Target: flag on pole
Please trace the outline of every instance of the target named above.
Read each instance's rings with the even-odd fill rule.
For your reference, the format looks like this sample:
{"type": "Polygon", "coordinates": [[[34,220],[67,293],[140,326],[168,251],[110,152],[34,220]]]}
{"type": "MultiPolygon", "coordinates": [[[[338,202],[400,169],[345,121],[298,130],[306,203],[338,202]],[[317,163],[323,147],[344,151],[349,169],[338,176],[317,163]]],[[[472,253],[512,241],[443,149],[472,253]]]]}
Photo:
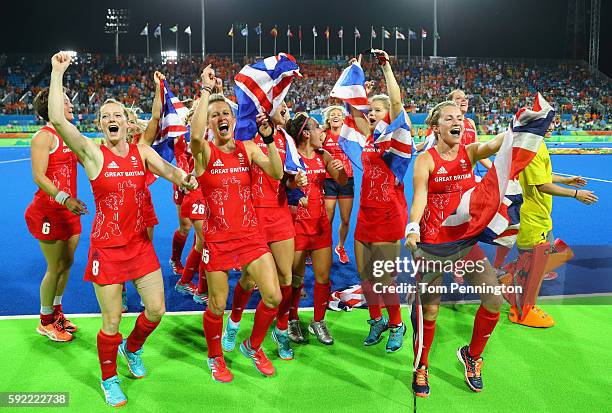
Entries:
{"type": "Polygon", "coordinates": [[[418,37],[416,37],[416,33],[413,31],[409,29],[409,38],[410,40],[414,40],[418,37]]]}
{"type": "Polygon", "coordinates": [[[384,38],[388,39],[391,38],[391,33],[385,29],[383,29],[383,32],[384,38]]]}
{"type": "Polygon", "coordinates": [[[325,31],[324,34],[325,38],[328,39],[329,39],[330,33],[330,31],[329,26],[328,26],[325,31]]]}
{"type": "Polygon", "coordinates": [[[234,29],[233,25],[232,25],[228,33],[229,38],[230,37],[233,37],[234,35],[234,29]]]}
{"type": "Polygon", "coordinates": [[[403,182],[405,176],[411,161],[413,153],[416,151],[413,139],[410,132],[410,128],[406,120],[407,115],[403,109],[398,115],[382,132],[378,131],[378,124],[374,134],[374,143],[378,145],[387,143],[388,147],[383,155],[383,159],[395,176],[398,182],[403,182]]]}
{"type": "Polygon", "coordinates": [[[275,26],[276,27],[272,28],[271,32],[270,32],[272,36],[273,37],[277,37],[278,33],[277,27],[275,26]]]}
{"type": "Polygon", "coordinates": [[[178,30],[178,25],[176,25],[174,26],[169,28],[169,31],[173,32],[171,33],[176,33],[178,30]]]}
{"type": "Polygon", "coordinates": [[[425,29],[422,28],[422,32],[421,34],[422,38],[426,38],[427,37],[427,33],[425,29]]]}
{"type": "Polygon", "coordinates": [[[162,80],[160,85],[162,105],[159,123],[159,133],[154,140],[151,147],[158,152],[161,157],[170,163],[174,155],[174,139],[187,133],[188,129],[184,123],[189,110],[182,103],[178,98],[176,98],[168,86],[166,81],[162,80]]]}
{"type": "Polygon", "coordinates": [[[313,36],[316,37],[318,36],[318,34],[316,30],[316,28],[314,25],[312,31],[313,32],[313,36]]]}
{"type": "Polygon", "coordinates": [[[238,104],[237,120],[234,134],[235,139],[242,140],[252,139],[257,131],[256,115],[260,113],[269,113],[272,117],[286,95],[294,77],[302,77],[294,57],[288,54],[281,53],[276,56],[268,57],[253,64],[244,66],[235,77],[235,85],[234,89],[238,104]]]}
{"type": "Polygon", "coordinates": [[[356,38],[361,38],[361,36],[359,30],[358,31],[357,27],[355,27],[354,34],[356,38]]]}
{"type": "Polygon", "coordinates": [[[140,33],[141,36],[148,36],[148,22],[140,33]]]}
{"type": "Polygon", "coordinates": [[[248,24],[246,24],[241,30],[241,35],[245,37],[249,36],[248,35],[248,24]]]}
{"type": "Polygon", "coordinates": [[[160,36],[161,36],[161,24],[159,24],[155,30],[154,33],[154,37],[156,38],[160,36]]]}
{"type": "Polygon", "coordinates": [[[339,38],[343,38],[343,28],[341,28],[338,32],[338,36],[339,38]]]}
{"type": "Polygon", "coordinates": [[[396,30],[396,39],[402,40],[406,40],[405,35],[400,32],[398,31],[400,30],[396,30]]]}
{"type": "Polygon", "coordinates": [[[440,38],[440,36],[438,32],[435,32],[434,35],[435,38],[439,40],[440,38]]]}
{"type": "Polygon", "coordinates": [[[372,38],[376,38],[377,36],[377,34],[375,30],[374,29],[373,27],[371,30],[371,36],[372,38]]]}
{"type": "Polygon", "coordinates": [[[293,34],[289,27],[288,26],[287,33],[287,37],[293,38],[294,35],[293,34]]]}
{"type": "Polygon", "coordinates": [[[298,38],[301,43],[302,40],[302,35],[301,26],[299,26],[298,34],[298,38]]]}
{"type": "Polygon", "coordinates": [[[258,26],[255,27],[254,30],[256,34],[256,35],[260,36],[262,34],[262,30],[261,23],[259,23],[258,26]]]}
{"type": "Polygon", "coordinates": [[[184,30],[184,34],[185,33],[190,36],[192,35],[191,27],[189,26],[184,30]]]}

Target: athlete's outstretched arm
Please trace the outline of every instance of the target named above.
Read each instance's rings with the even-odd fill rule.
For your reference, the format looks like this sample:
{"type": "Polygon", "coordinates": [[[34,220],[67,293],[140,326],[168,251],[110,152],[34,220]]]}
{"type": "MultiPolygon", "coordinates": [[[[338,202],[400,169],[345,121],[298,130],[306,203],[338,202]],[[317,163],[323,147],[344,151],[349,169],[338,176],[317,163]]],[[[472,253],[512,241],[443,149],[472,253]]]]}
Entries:
{"type": "Polygon", "coordinates": [[[197,187],[197,182],[193,176],[167,162],[154,150],[150,146],[143,144],[138,144],[138,148],[142,158],[145,163],[147,168],[156,175],[160,176],[180,187],[191,191],[197,187]]]}
{"type": "Polygon", "coordinates": [[[343,186],[348,182],[348,176],[344,168],[342,161],[338,159],[334,159],[328,152],[324,150],[323,155],[327,171],[334,180],[339,184],[343,186]]]}
{"type": "Polygon", "coordinates": [[[91,175],[90,171],[94,171],[96,167],[102,164],[102,154],[98,146],[95,142],[81,134],[78,129],[65,118],[64,111],[64,97],[62,81],[63,75],[70,64],[70,56],[65,52],[59,52],[51,58],[52,68],[48,106],[49,118],[54,127],[62,137],[67,146],[76,154],[82,163],[89,175],[91,175]]]}
{"type": "Polygon", "coordinates": [[[410,216],[409,223],[407,227],[405,246],[410,250],[415,251],[417,247],[417,242],[420,242],[420,234],[419,225],[425,210],[427,204],[428,184],[429,176],[433,161],[430,154],[426,153],[419,155],[415,161],[413,177],[413,198],[410,210],[410,216]]]}
{"type": "MultiPolygon", "coordinates": [[[[385,79],[386,87],[390,100],[390,117],[393,121],[403,109],[403,104],[402,104],[400,87],[393,73],[390,63],[388,54],[383,50],[376,49],[372,51],[377,55],[383,55],[385,62],[381,66],[385,79]]],[[[410,122],[408,118],[407,122],[410,122]]]]}
{"type": "Polygon", "coordinates": [[[274,179],[280,180],[284,174],[284,170],[281,157],[274,142],[274,129],[272,121],[266,113],[257,115],[258,130],[263,139],[268,151],[267,157],[253,141],[243,141],[247,150],[251,161],[258,165],[265,173],[274,179]]]}
{"type": "Polygon", "coordinates": [[[473,143],[467,146],[467,150],[471,160],[472,164],[474,164],[482,159],[486,159],[498,152],[503,142],[506,131],[499,134],[494,138],[487,142],[483,143],[473,143]]]}
{"type": "Polygon", "coordinates": [[[151,146],[158,132],[158,127],[161,114],[162,107],[161,102],[161,80],[165,80],[165,76],[159,72],[157,70],[154,74],[155,90],[155,94],[153,102],[152,107],[151,113],[152,115],[142,136],[141,142],[150,146],[151,146]]]}
{"type": "Polygon", "coordinates": [[[537,190],[542,193],[548,194],[553,196],[568,197],[575,198],[579,201],[585,204],[589,205],[594,203],[598,201],[598,197],[592,191],[586,190],[582,190],[567,188],[557,185],[554,183],[543,183],[545,184],[536,185],[537,190]]]}
{"type": "Polygon", "coordinates": [[[206,169],[211,152],[208,142],[204,136],[208,122],[208,104],[209,98],[215,85],[215,78],[214,71],[209,64],[202,72],[201,77],[203,84],[200,98],[190,124],[191,131],[190,142],[190,147],[196,163],[196,172],[200,175],[206,169]]]}

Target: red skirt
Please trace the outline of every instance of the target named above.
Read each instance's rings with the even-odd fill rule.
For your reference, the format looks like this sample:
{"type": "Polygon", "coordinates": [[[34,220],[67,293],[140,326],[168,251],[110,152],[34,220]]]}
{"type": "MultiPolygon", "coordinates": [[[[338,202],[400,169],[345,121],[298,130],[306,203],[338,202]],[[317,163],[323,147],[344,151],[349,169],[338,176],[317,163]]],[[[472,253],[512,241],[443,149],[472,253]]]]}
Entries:
{"type": "Polygon", "coordinates": [[[204,249],[202,255],[202,260],[205,265],[206,272],[221,271],[226,271],[239,266],[243,266],[250,263],[270,251],[261,235],[257,234],[238,239],[218,242],[212,242],[204,241],[204,249]]]}
{"type": "Polygon", "coordinates": [[[100,285],[117,284],[142,277],[160,268],[160,265],[151,241],[147,238],[139,238],[124,246],[105,248],[90,247],[88,257],[88,262],[85,271],[84,280],[93,282],[100,285]]]}
{"type": "Polygon", "coordinates": [[[59,209],[45,209],[44,211],[34,205],[30,204],[26,210],[25,215],[25,220],[29,231],[37,240],[46,241],[51,241],[60,240],[65,241],[73,236],[81,233],[81,227],[80,216],[74,214],[65,208],[59,209]]]}
{"type": "Polygon", "coordinates": [[[180,214],[181,218],[188,218],[192,220],[204,220],[205,218],[206,206],[203,198],[202,191],[196,190],[184,195],[182,202],[180,210],[180,214]]]}
{"type": "Polygon", "coordinates": [[[295,231],[292,217],[288,207],[256,207],[255,209],[257,216],[259,229],[263,234],[265,241],[268,243],[291,239],[295,237],[295,231]]]}
{"type": "Polygon", "coordinates": [[[177,205],[181,205],[183,202],[185,196],[184,192],[180,190],[178,186],[174,185],[173,186],[173,202],[177,205]]]}
{"type": "Polygon", "coordinates": [[[354,235],[354,239],[365,243],[378,242],[393,242],[404,238],[404,234],[408,219],[408,214],[406,210],[395,208],[379,208],[361,207],[359,211],[354,235]]]}
{"type": "Polygon", "coordinates": [[[332,247],[332,229],[328,217],[324,214],[317,218],[295,220],[295,227],[296,234],[295,239],[295,251],[309,251],[332,247]]]}

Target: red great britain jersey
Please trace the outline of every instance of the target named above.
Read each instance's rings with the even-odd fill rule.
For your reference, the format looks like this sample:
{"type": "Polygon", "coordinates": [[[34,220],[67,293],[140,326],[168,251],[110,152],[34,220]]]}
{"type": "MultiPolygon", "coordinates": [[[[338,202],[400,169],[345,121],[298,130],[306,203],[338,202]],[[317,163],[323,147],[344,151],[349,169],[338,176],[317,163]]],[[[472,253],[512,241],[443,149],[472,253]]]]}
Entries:
{"type": "Polygon", "coordinates": [[[224,153],[212,143],[210,143],[211,155],[205,172],[197,178],[204,197],[206,208],[204,222],[204,237],[207,242],[220,242],[248,237],[258,233],[258,224],[251,196],[251,166],[243,141],[235,141],[236,149],[231,153],[224,153]]]}
{"type": "Polygon", "coordinates": [[[464,145],[460,145],[456,159],[447,161],[441,158],[435,147],[428,150],[434,161],[434,169],[428,180],[428,189],[427,204],[420,222],[421,242],[435,244],[456,241],[460,238],[461,233],[451,239],[438,239],[438,232],[443,221],[456,210],[463,194],[476,185],[471,163],[464,145]]]}
{"type": "Polygon", "coordinates": [[[395,176],[384,161],[382,157],[390,142],[383,143],[382,145],[374,145],[372,135],[369,135],[361,156],[363,167],[363,173],[360,200],[360,207],[377,208],[386,208],[397,207],[401,209],[405,209],[406,203],[403,183],[399,185],[395,185],[395,176]]]}
{"type": "Polygon", "coordinates": [[[187,173],[193,172],[194,168],[194,163],[189,144],[186,140],[184,134],[176,139],[174,146],[174,151],[176,162],[176,166],[181,169],[187,173]]]}
{"type": "Polygon", "coordinates": [[[476,130],[469,119],[470,118],[464,118],[464,132],[461,138],[461,144],[464,145],[468,145],[477,142],[477,137],[476,130]]]}
{"type": "MultiPolygon", "coordinates": [[[[77,196],[76,184],[77,176],[77,156],[66,146],[58,132],[48,126],[44,126],[39,130],[50,132],[56,137],[58,144],[53,151],[49,153],[47,169],[45,175],[59,190],[68,193],[72,198],[77,196]]],[[[56,202],[54,198],[45,193],[40,187],[35,194],[32,204],[37,208],[62,209],[66,207],[56,202]]]]}
{"type": "MultiPolygon", "coordinates": [[[[255,164],[251,164],[251,169],[252,187],[251,187],[253,203],[255,207],[288,207],[286,191],[281,181],[273,179],[255,164]]],[[[274,141],[279,153],[283,166],[286,158],[285,138],[282,132],[277,130],[274,136],[274,141]]],[[[268,150],[260,135],[258,133],[253,140],[266,156],[268,154],[268,150]]]]}
{"type": "MultiPolygon", "coordinates": [[[[326,137],[323,144],[323,149],[329,152],[334,159],[338,159],[342,161],[343,165],[348,177],[353,177],[353,172],[351,162],[338,143],[339,135],[332,134],[331,130],[326,130],[326,137]]],[[[325,178],[332,178],[328,173],[325,178]]]]}
{"type": "Polygon", "coordinates": [[[315,152],[315,156],[311,159],[301,156],[305,164],[308,183],[305,187],[301,188],[308,200],[307,209],[299,204],[296,214],[296,220],[302,220],[315,218],[319,218],[326,213],[324,202],[324,186],[326,174],[327,173],[324,159],[322,153],[315,152]]]}
{"type": "Polygon", "coordinates": [[[96,209],[91,235],[91,246],[103,248],[123,246],[129,244],[136,239],[147,238],[147,233],[143,213],[143,206],[146,201],[146,172],[137,145],[128,143],[129,149],[128,154],[124,157],[115,154],[104,145],[100,146],[103,156],[103,167],[98,176],[90,181],[92,187],[96,209]]]}
{"type": "MultiPolygon", "coordinates": [[[[158,178],[151,171],[147,169],[146,172],[146,185],[149,186],[158,178]]],[[[138,144],[142,136],[142,134],[134,134],[132,138],[132,143],[137,144],[138,144]]]]}

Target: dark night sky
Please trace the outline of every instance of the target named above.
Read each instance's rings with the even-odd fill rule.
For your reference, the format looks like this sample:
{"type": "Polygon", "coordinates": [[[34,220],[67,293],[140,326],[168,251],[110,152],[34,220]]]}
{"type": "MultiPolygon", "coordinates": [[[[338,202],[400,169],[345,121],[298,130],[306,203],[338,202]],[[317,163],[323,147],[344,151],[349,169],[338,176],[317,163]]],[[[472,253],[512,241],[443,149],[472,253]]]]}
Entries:
{"type": "MultiPolygon", "coordinates": [[[[180,28],[179,49],[187,50],[187,37],[182,32],[187,25],[192,25],[194,52],[200,52],[200,0],[106,0],[92,1],[66,0],[46,1],[40,0],[18,1],[5,1],[3,7],[2,41],[0,52],[41,52],[50,54],[58,49],[74,49],[78,51],[99,51],[112,53],[114,49],[113,36],[104,34],[105,13],[108,7],[127,8],[131,10],[131,22],[129,33],[121,37],[120,48],[122,52],[145,52],[145,38],[137,35],[146,23],[150,21],[150,32],[160,21],[164,26],[164,48],[174,48],[174,35],[166,29],[178,22],[180,28]]],[[[358,50],[369,47],[369,26],[374,25],[379,35],[374,46],[380,46],[380,25],[418,29],[424,26],[429,35],[425,42],[425,55],[431,54],[433,27],[433,0],[280,1],[266,0],[253,1],[241,0],[206,0],[207,52],[230,52],[231,41],[227,33],[232,22],[246,22],[252,28],[260,21],[263,25],[263,54],[272,54],[272,40],[269,31],[274,24],[279,24],[278,50],[286,48],[286,25],[291,24],[293,29],[302,24],[304,53],[312,53],[312,26],[316,24],[319,35],[317,42],[317,53],[325,52],[324,28],[328,25],[333,28],[330,43],[331,53],[339,54],[340,46],[337,31],[342,24],[345,29],[345,53],[353,53],[353,28],[356,24],[363,36],[358,42],[358,50]]],[[[565,56],[567,0],[438,0],[438,30],[442,39],[438,42],[438,54],[442,56],[459,56],[561,58],[565,56]]],[[[609,52],[612,38],[610,25],[606,25],[606,16],[612,15],[612,1],[604,1],[601,9],[600,68],[612,77],[612,58],[609,52]]],[[[252,31],[248,48],[252,53],[258,46],[257,38],[252,31]]],[[[244,37],[236,36],[236,52],[244,51],[244,37]]],[[[159,42],[151,36],[151,53],[159,51],[159,42]]],[[[420,40],[412,41],[412,54],[420,53],[420,40]]],[[[297,51],[297,34],[292,43],[292,52],[297,51]]],[[[388,40],[386,50],[393,51],[393,40],[388,40]]],[[[407,45],[400,41],[400,45],[406,54],[407,45]]],[[[582,43],[588,48],[588,38],[582,43]]]]}

